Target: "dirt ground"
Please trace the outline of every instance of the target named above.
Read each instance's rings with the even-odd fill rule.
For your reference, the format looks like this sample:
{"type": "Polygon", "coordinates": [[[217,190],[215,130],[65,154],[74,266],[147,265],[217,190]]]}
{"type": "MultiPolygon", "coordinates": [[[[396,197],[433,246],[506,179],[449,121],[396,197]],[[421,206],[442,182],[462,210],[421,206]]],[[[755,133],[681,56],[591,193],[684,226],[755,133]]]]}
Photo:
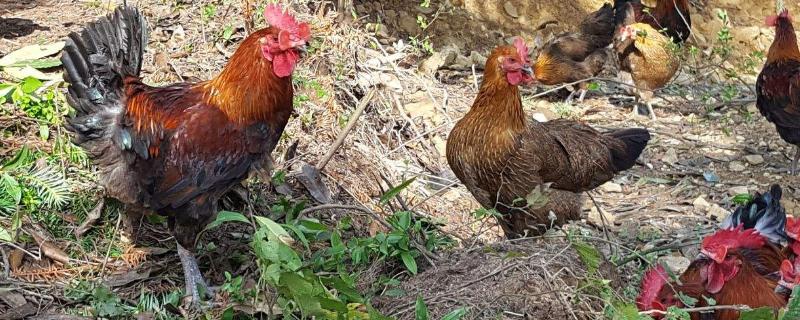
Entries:
{"type": "MultiPolygon", "coordinates": [[[[586,273],[564,239],[534,240],[519,244],[502,243],[500,230],[490,221],[477,221],[469,215],[479,206],[448,169],[443,152],[448,131],[469,108],[477,92],[475,73],[469,67],[497,45],[518,34],[531,41],[537,34],[546,38],[569,29],[579,18],[603,4],[598,0],[558,1],[434,1],[425,9],[416,0],[354,1],[358,20],[352,25],[340,25],[328,8],[291,1],[305,19],[314,19],[324,52],[305,61],[298,74],[317,80],[334,95],[300,105],[286,132],[291,136],[276,149],[277,167],[291,170],[301,162],[317,163],[340,130],[341,117],[351,113],[358,99],[379,82],[383,87],[357,126],[325,170],[325,180],[338,202],[358,203],[382,213],[378,200],[389,187],[414,176],[419,177],[403,195],[411,210],[444,222],[446,231],[458,239],[461,246],[402,286],[409,294],[396,300],[379,298],[376,304],[382,311],[408,318],[417,293],[430,300],[432,316],[439,318],[465,301],[485,313],[472,314],[473,320],[497,312],[510,319],[523,314],[539,320],[549,315],[567,315],[588,320],[600,314],[595,300],[578,307],[564,307],[577,290],[574,279],[586,273]],[[457,53],[454,61],[429,75],[418,68],[429,56],[408,45],[410,36],[428,38],[437,52],[453,46],[457,53]],[[298,143],[297,159],[282,161],[291,144],[298,143]],[[423,30],[417,22],[417,15],[424,15],[431,26],[423,30]],[[502,259],[510,252],[521,252],[522,258],[502,259]],[[563,293],[536,284],[565,288],[563,293]],[[299,122],[299,117],[313,117],[312,123],[299,122]],[[480,302],[490,292],[496,300],[480,302]],[[491,244],[493,251],[479,249],[491,244]]],[[[584,121],[600,129],[646,126],[654,135],[639,164],[592,193],[609,222],[609,241],[636,251],[677,242],[690,243],[713,227],[733,206],[731,198],[738,193],[763,191],[776,182],[784,187],[784,202],[790,215],[800,215],[800,178],[787,175],[792,148],[780,139],[774,129],[755,109],[753,91],[755,74],[744,74],[734,103],[712,103],[711,111],[701,98],[703,94],[719,95],[719,82],[697,83],[684,72],[663,94],[656,108],[659,121],[629,116],[632,102],[617,86],[605,83],[580,106],[565,106],[558,95],[525,100],[526,111],[552,118],[564,116],[584,121]]],[[[245,33],[237,1],[219,1],[224,17],[199,24],[200,8],[211,0],[179,4],[158,0],[134,0],[150,21],[151,40],[144,69],[145,80],[154,84],[209,78],[218,72],[245,33]],[[209,39],[217,29],[230,24],[237,29],[230,41],[217,46],[209,39]]],[[[53,42],[109,11],[116,3],[105,1],[37,0],[0,0],[0,56],[28,44],[53,42]]],[[[736,59],[742,59],[755,50],[766,50],[775,32],[763,26],[763,17],[771,12],[771,2],[734,0],[692,0],[693,37],[689,42],[704,49],[715,45],[721,24],[715,9],[726,9],[731,19],[736,59]]],[[[142,263],[131,266],[121,263],[112,265],[123,275],[132,268],[142,276],[123,290],[134,297],[139,288],[180,288],[180,269],[174,254],[152,249],[142,263]]],[[[584,220],[576,223],[575,228],[602,240],[604,236],[597,208],[586,198],[584,220]]],[[[200,258],[212,283],[220,281],[225,268],[224,247],[200,258]]],[[[635,287],[638,260],[608,275],[619,278],[620,287],[635,287]]],[[[10,145],[0,145],[10,151],[37,137],[23,135],[10,145]]],[[[359,213],[338,210],[324,213],[326,220],[359,213]]],[[[666,255],[693,257],[691,244],[666,255]]],[[[53,279],[22,280],[15,285],[34,287],[53,279]]],[[[148,236],[156,244],[167,235],[156,229],[148,236]]],[[[375,227],[368,217],[360,216],[364,233],[375,227]]],[[[41,308],[45,311],[59,310],[55,298],[41,308]]],[[[233,248],[244,245],[241,241],[216,242],[233,248]]],[[[203,237],[216,240],[232,230],[203,237]]],[[[55,278],[54,283],[63,287],[69,279],[55,278]]],[[[790,9],[800,12],[800,5],[791,2],[790,9]]],[[[525,96],[544,90],[536,87],[525,96]]]]}

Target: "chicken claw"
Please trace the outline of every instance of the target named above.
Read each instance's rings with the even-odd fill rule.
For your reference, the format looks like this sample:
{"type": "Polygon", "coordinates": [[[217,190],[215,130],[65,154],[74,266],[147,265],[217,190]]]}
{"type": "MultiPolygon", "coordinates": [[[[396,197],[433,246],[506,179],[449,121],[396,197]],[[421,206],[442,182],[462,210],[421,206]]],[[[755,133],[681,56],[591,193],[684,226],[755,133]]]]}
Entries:
{"type": "Polygon", "coordinates": [[[793,176],[797,174],[797,164],[799,159],[800,161],[800,145],[796,145],[795,148],[796,151],[792,162],[791,171],[791,175],[793,176]]]}
{"type": "Polygon", "coordinates": [[[206,283],[200,271],[195,258],[193,254],[178,243],[177,247],[178,252],[183,268],[186,286],[185,293],[189,299],[189,305],[193,307],[199,307],[201,300],[199,288],[202,288],[206,298],[211,298],[212,296],[211,290],[206,283]]]}

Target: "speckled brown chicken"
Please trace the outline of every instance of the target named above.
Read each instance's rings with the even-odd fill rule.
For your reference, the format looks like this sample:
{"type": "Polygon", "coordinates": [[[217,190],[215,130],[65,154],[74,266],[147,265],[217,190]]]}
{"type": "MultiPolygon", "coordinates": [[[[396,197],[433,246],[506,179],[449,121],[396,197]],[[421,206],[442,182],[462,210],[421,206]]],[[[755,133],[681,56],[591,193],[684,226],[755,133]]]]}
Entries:
{"type": "MultiPolygon", "coordinates": [[[[654,96],[654,91],[662,88],[667,85],[677,72],[680,65],[678,58],[677,46],[667,37],[646,23],[634,23],[634,14],[631,5],[627,4],[625,9],[627,12],[625,24],[618,32],[618,41],[614,44],[619,57],[621,71],[630,73],[633,83],[636,88],[637,98],[645,102],[652,119],[657,119],[652,107],[652,100],[654,96]]],[[[638,100],[633,109],[633,115],[638,115],[638,100]]]]}
{"type": "Polygon", "coordinates": [[[500,46],[493,51],[487,62],[480,91],[470,111],[456,125],[449,135],[447,143],[447,157],[449,165],[482,206],[495,209],[502,214],[501,224],[508,237],[518,237],[528,234],[539,234],[548,228],[580,217],[581,208],[580,193],[590,190],[611,179],[615,173],[631,168],[651,137],[646,129],[626,129],[603,134],[582,123],[568,120],[556,120],[543,123],[527,119],[523,111],[518,85],[532,83],[531,70],[527,57],[527,48],[518,38],[514,46],[500,46]],[[541,206],[528,206],[517,201],[525,197],[538,187],[549,200],[541,206]]]}

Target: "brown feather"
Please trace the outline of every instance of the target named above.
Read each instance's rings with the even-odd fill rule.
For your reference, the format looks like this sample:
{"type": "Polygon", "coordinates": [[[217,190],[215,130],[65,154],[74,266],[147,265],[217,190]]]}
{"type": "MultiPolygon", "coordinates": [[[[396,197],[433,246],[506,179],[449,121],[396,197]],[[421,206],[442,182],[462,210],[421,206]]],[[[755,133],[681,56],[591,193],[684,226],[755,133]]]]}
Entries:
{"type": "Polygon", "coordinates": [[[509,237],[514,237],[529,233],[539,233],[548,227],[579,218],[580,214],[580,192],[589,190],[613,177],[614,173],[628,168],[619,168],[615,155],[634,152],[633,159],[637,157],[649,137],[644,129],[645,141],[630,142],[597,132],[588,126],[574,121],[560,120],[543,123],[527,120],[523,111],[519,89],[508,82],[500,65],[503,58],[517,56],[513,47],[499,47],[493,51],[487,62],[482,85],[470,111],[459,121],[451,132],[447,142],[447,160],[455,174],[485,208],[494,208],[506,216],[500,222],[509,237]],[[546,195],[549,201],[541,207],[530,207],[517,203],[517,199],[523,199],[538,186],[546,195]],[[552,188],[543,191],[541,185],[552,182],[552,188]],[[641,148],[627,149],[631,144],[639,144],[641,148]],[[557,219],[551,221],[548,214],[552,211],[557,219]]]}

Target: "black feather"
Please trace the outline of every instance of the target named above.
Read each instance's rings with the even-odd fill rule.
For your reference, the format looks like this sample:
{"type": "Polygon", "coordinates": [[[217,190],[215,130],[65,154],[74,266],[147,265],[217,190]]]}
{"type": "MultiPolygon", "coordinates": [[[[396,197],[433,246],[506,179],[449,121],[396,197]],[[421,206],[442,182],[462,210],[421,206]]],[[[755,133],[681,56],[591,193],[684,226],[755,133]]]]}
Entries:
{"type": "Polygon", "coordinates": [[[645,148],[651,137],[647,130],[642,128],[634,128],[630,129],[617,130],[609,133],[607,135],[620,140],[625,144],[624,152],[618,150],[612,149],[612,161],[617,171],[621,171],[629,169],[635,164],[636,160],[645,148]]]}
{"type": "Polygon", "coordinates": [[[777,244],[784,244],[787,240],[787,236],[785,232],[786,218],[785,208],[781,204],[782,190],[780,186],[776,184],[771,186],[770,190],[764,194],[756,193],[754,199],[749,203],[739,207],[720,224],[721,228],[726,229],[735,228],[743,224],[743,229],[757,229],[761,235],[765,237],[771,242],[777,244]]]}

